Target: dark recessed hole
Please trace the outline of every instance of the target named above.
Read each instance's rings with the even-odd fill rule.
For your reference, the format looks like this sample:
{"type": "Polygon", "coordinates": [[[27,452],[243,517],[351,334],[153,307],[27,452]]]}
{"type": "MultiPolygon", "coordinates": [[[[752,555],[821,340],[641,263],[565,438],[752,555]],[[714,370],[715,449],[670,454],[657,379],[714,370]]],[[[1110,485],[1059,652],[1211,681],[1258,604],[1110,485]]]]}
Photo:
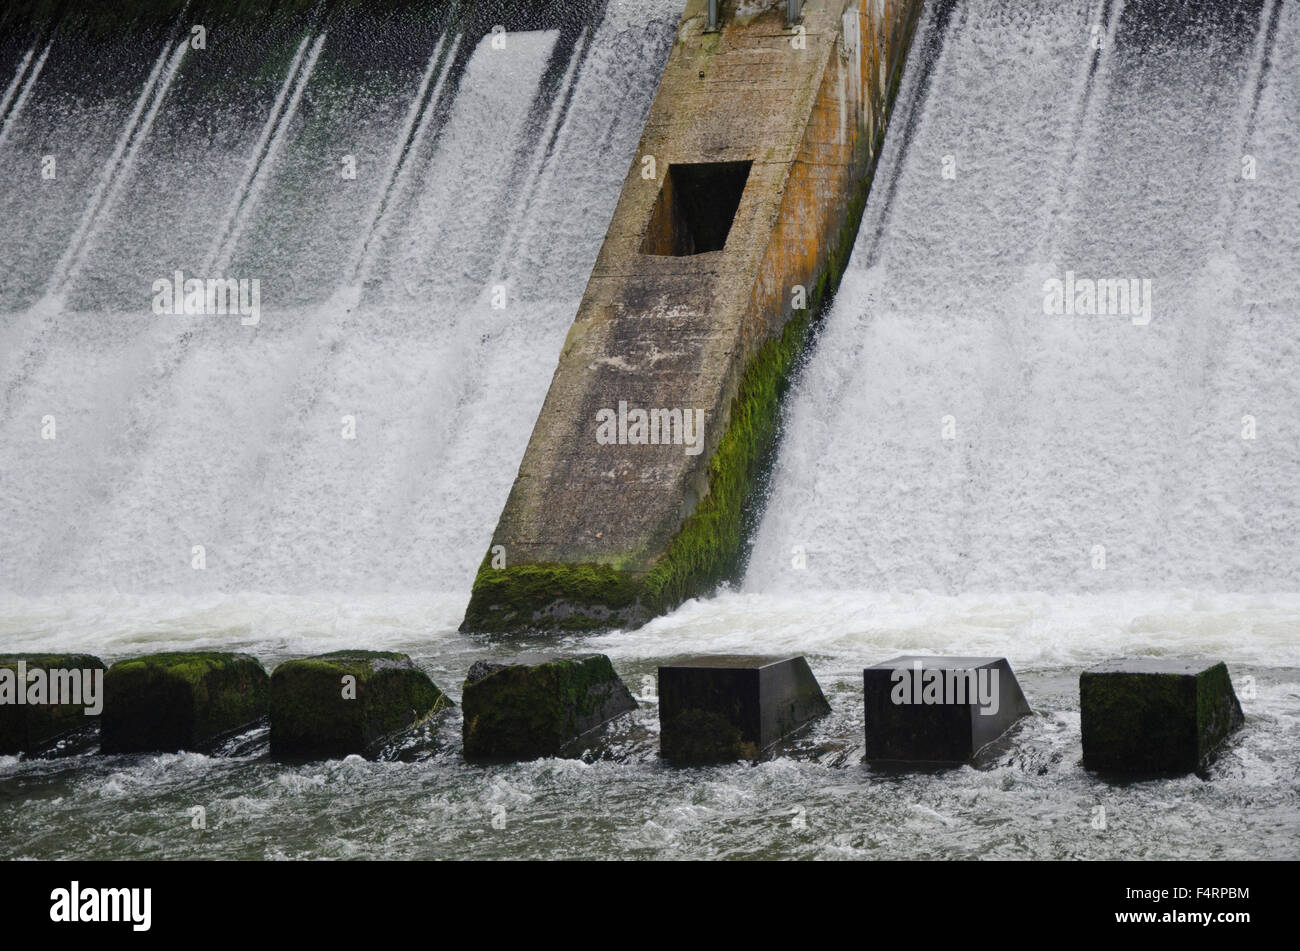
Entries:
{"type": "Polygon", "coordinates": [[[722,250],[736,213],[752,163],[738,162],[686,164],[670,164],[650,220],[641,250],[645,254],[683,256],[722,250]]]}

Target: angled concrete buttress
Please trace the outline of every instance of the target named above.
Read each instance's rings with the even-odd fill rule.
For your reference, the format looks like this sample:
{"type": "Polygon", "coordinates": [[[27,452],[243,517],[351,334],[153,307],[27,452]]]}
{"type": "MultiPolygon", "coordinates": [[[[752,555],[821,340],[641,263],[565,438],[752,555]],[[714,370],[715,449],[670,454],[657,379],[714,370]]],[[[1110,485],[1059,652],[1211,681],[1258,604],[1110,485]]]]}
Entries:
{"type": "Polygon", "coordinates": [[[746,528],[775,439],[781,395],[818,308],[834,290],[853,243],[922,0],[808,0],[796,25],[786,25],[786,3],[745,4],[760,11],[739,17],[736,0],[723,2],[720,31],[707,31],[707,0],[688,0],[645,130],[513,487],[475,581],[463,631],[558,630],[635,626],[735,576],[743,565],[746,528]]]}

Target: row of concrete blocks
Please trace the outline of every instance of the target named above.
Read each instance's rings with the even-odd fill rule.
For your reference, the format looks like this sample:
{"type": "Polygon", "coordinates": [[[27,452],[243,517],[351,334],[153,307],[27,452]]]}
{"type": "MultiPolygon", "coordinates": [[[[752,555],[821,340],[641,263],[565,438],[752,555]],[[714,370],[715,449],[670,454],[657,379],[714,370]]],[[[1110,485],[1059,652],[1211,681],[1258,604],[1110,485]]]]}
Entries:
{"type": "MultiPolygon", "coordinates": [[[[103,678],[100,744],[103,753],[203,750],[269,716],[271,754],[290,757],[373,755],[384,743],[454,704],[405,654],[345,650],[283,663],[269,677],[255,657],[229,653],[163,653],[121,661],[109,668],[90,655],[17,655],[0,658],[0,753],[38,753],[85,724],[84,698],[55,695],[52,676],[42,692],[35,692],[36,671],[99,671],[103,678]],[[20,672],[27,688],[21,699],[6,685],[17,686],[20,672]]],[[[1100,770],[1134,773],[1188,772],[1203,767],[1244,718],[1224,664],[1180,660],[1123,659],[1105,662],[1079,676],[1084,766],[1100,770]]],[[[700,656],[659,668],[660,755],[671,761],[697,763],[757,759],[831,710],[804,656],[728,656],[700,656]]],[[[966,762],[1032,710],[1005,658],[904,656],[864,669],[865,753],[869,761],[939,763],[966,762]]],[[[637,708],[636,701],[604,655],[532,655],[476,663],[468,673],[462,697],[464,755],[470,760],[516,760],[580,752],[594,730],[637,708]]]]}

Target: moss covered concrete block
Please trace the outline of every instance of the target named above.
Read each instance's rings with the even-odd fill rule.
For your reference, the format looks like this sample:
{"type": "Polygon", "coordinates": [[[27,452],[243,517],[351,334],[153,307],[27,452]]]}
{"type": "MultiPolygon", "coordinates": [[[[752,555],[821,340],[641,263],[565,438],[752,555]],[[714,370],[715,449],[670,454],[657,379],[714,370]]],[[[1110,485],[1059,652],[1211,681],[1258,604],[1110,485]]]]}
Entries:
{"type": "Polygon", "coordinates": [[[572,754],[574,742],[614,718],[637,708],[636,702],[606,656],[598,654],[568,657],[545,654],[524,654],[505,661],[483,661],[475,664],[468,673],[462,700],[464,753],[467,759],[525,759],[572,754]]]}
{"type": "Polygon", "coordinates": [[[659,668],[660,752],[665,759],[683,762],[711,762],[758,758],[784,738],[831,710],[804,656],[715,655],[695,657],[659,668]]]}
{"type": "Polygon", "coordinates": [[[101,726],[103,753],[200,751],[222,737],[246,727],[267,714],[269,698],[269,678],[259,662],[247,654],[213,652],[175,652],[150,655],[116,662],[105,675],[105,703],[101,726]]]}
{"type": "Polygon", "coordinates": [[[372,755],[385,738],[419,723],[440,710],[452,706],[451,700],[403,653],[352,650],[335,652],[282,663],[272,673],[270,694],[271,750],[274,755],[317,756],[372,755]]]}
{"type": "Polygon", "coordinates": [[[1132,773],[1185,773],[1206,767],[1230,733],[1244,724],[1243,714],[1225,664],[1193,660],[1120,658],[1104,662],[1080,674],[1080,700],[1084,767],[1099,770],[1132,773]]]}
{"type": "Polygon", "coordinates": [[[105,664],[98,658],[87,654],[45,654],[27,653],[0,656],[0,754],[35,753],[43,751],[67,734],[92,727],[102,707],[105,664]]]}

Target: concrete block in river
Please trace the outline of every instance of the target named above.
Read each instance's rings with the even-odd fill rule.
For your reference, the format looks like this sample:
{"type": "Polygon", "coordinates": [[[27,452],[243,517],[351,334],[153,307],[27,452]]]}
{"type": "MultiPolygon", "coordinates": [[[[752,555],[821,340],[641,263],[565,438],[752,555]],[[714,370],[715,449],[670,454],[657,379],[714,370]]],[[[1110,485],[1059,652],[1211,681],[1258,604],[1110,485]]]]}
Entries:
{"type": "Polygon", "coordinates": [[[1227,736],[1245,721],[1225,664],[1181,659],[1121,659],[1106,661],[1080,674],[1080,704],[1084,766],[1091,769],[1141,773],[1189,772],[1207,765],[1227,736]]]}
{"type": "Polygon", "coordinates": [[[1031,710],[1005,657],[902,656],[864,669],[866,759],[883,761],[962,762],[969,760],[1031,710]]]}
{"type": "Polygon", "coordinates": [[[105,676],[105,702],[101,721],[102,751],[108,753],[192,750],[205,748],[215,740],[248,726],[268,713],[269,679],[258,660],[246,654],[210,652],[159,653],[113,663],[105,676]]]}
{"type": "Polygon", "coordinates": [[[434,683],[405,653],[346,650],[281,663],[272,674],[270,691],[271,753],[292,756],[344,756],[350,754],[371,755],[385,737],[413,726],[452,703],[434,683]]]}
{"type": "Polygon", "coordinates": [[[86,654],[42,654],[29,653],[0,656],[0,754],[34,753],[44,750],[65,735],[93,726],[97,715],[102,712],[104,664],[99,658],[86,654]]]}
{"type": "Polygon", "coordinates": [[[605,655],[595,654],[568,657],[546,654],[524,654],[508,660],[477,662],[468,673],[462,698],[464,754],[468,759],[522,759],[566,754],[576,739],[618,716],[636,709],[636,702],[605,655]]]}
{"type": "Polygon", "coordinates": [[[717,655],[696,657],[659,667],[660,754],[670,760],[697,762],[755,759],[772,746],[812,720],[828,713],[830,708],[804,656],[717,655]]]}

